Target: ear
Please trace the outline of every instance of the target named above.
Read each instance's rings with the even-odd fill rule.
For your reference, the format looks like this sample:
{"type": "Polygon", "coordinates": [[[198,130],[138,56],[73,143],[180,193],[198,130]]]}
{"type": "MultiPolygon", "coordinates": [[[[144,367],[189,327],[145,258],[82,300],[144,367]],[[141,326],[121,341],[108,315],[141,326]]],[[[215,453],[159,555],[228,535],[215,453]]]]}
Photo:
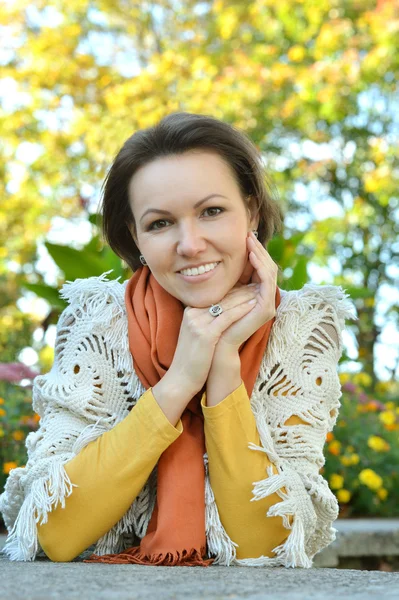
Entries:
{"type": "Polygon", "coordinates": [[[126,225],[130,233],[133,240],[137,247],[138,247],[138,241],[135,232],[134,224],[132,223],[126,225]]]}
{"type": "Polygon", "coordinates": [[[252,195],[247,198],[247,208],[249,224],[249,228],[252,230],[257,230],[259,225],[259,210],[257,205],[256,200],[252,195]]]}

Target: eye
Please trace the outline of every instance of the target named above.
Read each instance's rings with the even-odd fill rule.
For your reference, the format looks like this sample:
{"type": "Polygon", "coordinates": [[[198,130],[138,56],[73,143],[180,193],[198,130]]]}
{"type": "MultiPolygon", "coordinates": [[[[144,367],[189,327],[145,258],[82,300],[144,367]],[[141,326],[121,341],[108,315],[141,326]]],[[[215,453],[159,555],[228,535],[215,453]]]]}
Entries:
{"type": "MultiPolygon", "coordinates": [[[[161,227],[159,228],[154,226],[160,223],[167,223],[168,221],[163,219],[162,220],[158,220],[153,222],[148,226],[147,231],[154,230],[158,230],[163,228],[165,227],[161,227]]],[[[203,212],[215,210],[222,211],[220,212],[212,216],[217,216],[222,213],[225,209],[221,207],[210,207],[206,209],[203,212]]]]}

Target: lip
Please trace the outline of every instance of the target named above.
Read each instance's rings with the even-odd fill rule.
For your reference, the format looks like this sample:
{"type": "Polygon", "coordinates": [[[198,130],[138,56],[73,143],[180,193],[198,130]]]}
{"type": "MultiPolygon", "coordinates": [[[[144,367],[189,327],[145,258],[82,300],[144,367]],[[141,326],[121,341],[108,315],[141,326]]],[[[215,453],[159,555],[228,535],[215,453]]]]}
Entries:
{"type": "Polygon", "coordinates": [[[183,274],[178,272],[177,275],[189,283],[200,283],[203,281],[210,279],[217,270],[221,262],[219,262],[219,264],[212,270],[196,276],[192,276],[184,275],[183,274]]]}

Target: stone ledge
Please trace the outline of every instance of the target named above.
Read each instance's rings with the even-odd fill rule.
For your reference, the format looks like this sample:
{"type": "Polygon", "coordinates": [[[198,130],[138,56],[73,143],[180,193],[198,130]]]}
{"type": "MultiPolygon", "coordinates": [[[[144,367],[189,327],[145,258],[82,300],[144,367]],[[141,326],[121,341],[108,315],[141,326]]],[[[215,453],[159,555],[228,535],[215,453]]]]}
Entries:
{"type": "MultiPolygon", "coordinates": [[[[339,519],[333,524],[337,531],[336,540],[321,552],[314,557],[314,567],[337,567],[341,559],[346,557],[351,558],[389,556],[399,558],[399,518],[395,519],[369,519],[363,518],[361,519],[339,519]]],[[[0,533],[0,550],[4,545],[7,536],[0,533]]],[[[5,556],[0,553],[0,559],[5,556]]],[[[90,555],[92,551],[86,551],[90,555]]],[[[94,549],[94,545],[89,548],[94,549]]]]}
{"type": "Polygon", "coordinates": [[[118,564],[114,565],[77,562],[54,563],[47,559],[31,562],[11,561],[0,559],[1,600],[75,600],[79,598],[86,600],[152,600],[156,598],[163,600],[263,600],[334,600],[341,598],[348,600],[373,600],[382,597],[386,600],[396,600],[399,596],[399,574],[376,571],[362,571],[346,569],[322,569],[318,568],[304,569],[211,566],[207,568],[163,567],[118,564]]]}
{"type": "MultiPolygon", "coordinates": [[[[347,600],[371,600],[383,596],[385,600],[396,600],[399,596],[399,574],[372,570],[362,570],[327,568],[319,567],[334,567],[342,557],[354,557],[384,555],[399,556],[399,519],[336,520],[335,527],[338,531],[336,541],[315,557],[315,568],[307,569],[224,567],[195,568],[173,567],[151,567],[135,565],[115,565],[83,563],[84,553],[69,563],[53,563],[46,556],[32,562],[12,561],[0,553],[1,600],[20,598],[27,600],[75,600],[79,597],[88,600],[152,600],[157,597],[163,600],[177,600],[189,598],[193,600],[262,600],[269,598],[276,600],[332,600],[341,597],[347,600]]],[[[0,534],[0,549],[4,545],[6,536],[0,534]]]]}
{"type": "Polygon", "coordinates": [[[378,518],[374,519],[338,519],[333,526],[338,530],[336,540],[325,549],[314,557],[314,567],[338,567],[341,558],[346,557],[361,557],[386,556],[399,557],[399,519],[385,519],[378,518]]]}

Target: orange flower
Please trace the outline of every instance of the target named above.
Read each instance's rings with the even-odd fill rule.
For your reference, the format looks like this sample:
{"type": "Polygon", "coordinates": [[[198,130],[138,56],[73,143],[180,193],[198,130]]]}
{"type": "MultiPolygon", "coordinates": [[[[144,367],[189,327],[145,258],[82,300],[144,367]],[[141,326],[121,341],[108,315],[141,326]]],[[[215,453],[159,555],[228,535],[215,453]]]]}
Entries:
{"type": "Polygon", "coordinates": [[[395,431],[399,429],[399,425],[395,423],[391,424],[387,424],[384,426],[386,430],[391,431],[395,431]]]}
{"type": "Polygon", "coordinates": [[[15,462],[5,462],[3,465],[3,473],[5,474],[9,474],[12,469],[17,468],[17,463],[15,462]]]}
{"type": "Polygon", "coordinates": [[[0,417],[3,416],[7,415],[6,414],[6,411],[4,409],[0,408],[0,417]]]}
{"type": "Polygon", "coordinates": [[[378,408],[378,404],[375,400],[371,400],[373,401],[368,402],[366,406],[370,412],[376,412],[378,408]]]}
{"type": "Polygon", "coordinates": [[[334,455],[337,456],[340,454],[341,447],[341,443],[337,440],[333,440],[329,445],[328,448],[329,452],[334,455]]]}
{"type": "Polygon", "coordinates": [[[12,437],[17,441],[19,441],[23,440],[25,436],[24,432],[20,430],[17,430],[12,433],[12,437]]]}
{"type": "Polygon", "coordinates": [[[334,434],[332,432],[328,432],[326,437],[326,441],[328,442],[332,442],[330,441],[334,440],[334,434]]]}

